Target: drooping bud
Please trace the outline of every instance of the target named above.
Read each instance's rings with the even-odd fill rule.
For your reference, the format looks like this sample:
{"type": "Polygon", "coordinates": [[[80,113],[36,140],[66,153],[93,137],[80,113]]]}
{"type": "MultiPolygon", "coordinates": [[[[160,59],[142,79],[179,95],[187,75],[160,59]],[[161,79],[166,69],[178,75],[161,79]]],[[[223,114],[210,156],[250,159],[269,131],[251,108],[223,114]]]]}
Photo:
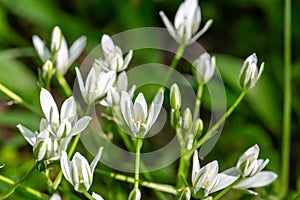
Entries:
{"type": "Polygon", "coordinates": [[[254,53],[251,55],[245,60],[239,75],[239,79],[240,85],[242,88],[247,90],[253,88],[256,84],[261,75],[264,68],[264,63],[261,64],[259,72],[258,73],[257,62],[257,57],[255,53],[254,53]]]}
{"type": "Polygon", "coordinates": [[[179,88],[177,84],[173,84],[171,87],[170,96],[170,102],[171,108],[176,109],[174,110],[179,110],[181,107],[181,93],[179,88]]]}
{"type": "Polygon", "coordinates": [[[50,78],[54,73],[53,64],[50,60],[47,60],[44,64],[42,68],[42,75],[44,79],[50,78]]]}

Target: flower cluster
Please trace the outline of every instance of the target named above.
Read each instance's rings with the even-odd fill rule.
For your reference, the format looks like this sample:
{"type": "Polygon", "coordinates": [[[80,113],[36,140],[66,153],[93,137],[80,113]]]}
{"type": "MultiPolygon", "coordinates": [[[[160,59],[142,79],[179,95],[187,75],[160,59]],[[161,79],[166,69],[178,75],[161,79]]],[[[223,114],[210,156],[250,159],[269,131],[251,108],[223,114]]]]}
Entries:
{"type": "Polygon", "coordinates": [[[33,151],[37,162],[42,161],[46,161],[48,164],[50,161],[57,160],[60,158],[62,151],[66,151],[67,147],[73,136],[75,136],[82,132],[87,126],[92,117],[86,116],[79,119],[77,114],[76,103],[73,97],[70,97],[63,102],[60,112],[50,92],[42,88],[40,95],[40,99],[41,107],[45,117],[40,120],[40,130],[35,132],[30,130],[24,126],[19,124],[17,126],[19,130],[27,141],[33,146],[33,151]]]}
{"type": "Polygon", "coordinates": [[[269,160],[258,159],[259,149],[258,145],[254,145],[245,152],[238,161],[235,167],[229,169],[222,172],[223,173],[218,173],[218,161],[213,161],[202,167],[200,165],[197,151],[194,152],[193,162],[192,177],[192,181],[193,195],[198,198],[208,197],[209,194],[216,192],[225,188],[231,186],[235,189],[245,190],[250,194],[258,195],[253,191],[249,190],[249,188],[256,188],[263,187],[270,184],[277,178],[277,174],[273,172],[267,171],[262,171],[269,161],[269,160]]]}

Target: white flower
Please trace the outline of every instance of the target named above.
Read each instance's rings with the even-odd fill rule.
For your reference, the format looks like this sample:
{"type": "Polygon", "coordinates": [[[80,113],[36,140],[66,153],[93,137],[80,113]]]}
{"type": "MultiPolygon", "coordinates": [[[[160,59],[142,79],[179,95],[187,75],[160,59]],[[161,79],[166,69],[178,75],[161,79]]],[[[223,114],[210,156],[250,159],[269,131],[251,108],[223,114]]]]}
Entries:
{"type": "Polygon", "coordinates": [[[89,165],[87,160],[79,153],[75,153],[74,157],[73,157],[72,161],[70,161],[65,151],[62,152],[61,161],[61,168],[64,176],[67,180],[67,181],[73,185],[75,190],[82,193],[89,190],[93,180],[93,173],[96,166],[100,158],[102,153],[103,147],[100,147],[96,156],[90,165],[89,165]]]}
{"type": "Polygon", "coordinates": [[[94,192],[92,193],[92,197],[96,200],[104,200],[100,195],[94,192]]]}
{"type": "Polygon", "coordinates": [[[103,51],[104,57],[105,58],[96,59],[94,65],[101,67],[101,69],[107,72],[110,71],[114,71],[119,72],[125,70],[128,66],[132,58],[132,50],[130,50],[124,60],[122,51],[119,46],[116,46],[109,35],[104,34],[102,37],[101,42],[101,46],[103,51]]]}
{"type": "Polygon", "coordinates": [[[147,105],[147,104],[143,94],[139,93],[134,103],[135,104],[133,104],[129,94],[125,91],[122,91],[120,103],[122,115],[126,123],[129,127],[133,136],[138,137],[144,137],[146,134],[150,129],[156,120],[160,112],[162,106],[163,100],[163,91],[158,92],[153,101],[151,104],[149,111],[147,105]]]}
{"type": "Polygon", "coordinates": [[[259,72],[258,73],[257,62],[257,57],[255,53],[254,53],[251,55],[245,60],[239,75],[240,84],[243,89],[248,89],[246,90],[253,88],[256,84],[262,73],[264,68],[264,63],[261,64],[259,72]]]}
{"type": "Polygon", "coordinates": [[[87,37],[83,36],[79,38],[71,45],[70,49],[68,49],[67,43],[64,37],[61,32],[60,28],[56,26],[53,30],[52,35],[51,50],[51,54],[50,52],[46,45],[45,41],[41,40],[38,36],[34,35],[32,39],[34,48],[35,48],[42,62],[44,62],[49,59],[52,59],[52,56],[56,57],[55,58],[55,64],[56,70],[59,74],[64,75],[72,64],[79,56],[83,51],[85,47],[86,43],[86,38],[87,37]]]}
{"type": "Polygon", "coordinates": [[[215,58],[213,55],[212,57],[206,52],[204,52],[204,53],[200,55],[198,59],[193,63],[193,65],[195,68],[193,70],[197,81],[200,85],[200,83],[205,84],[209,82],[213,75],[215,70],[216,64],[215,58]]]}
{"type": "Polygon", "coordinates": [[[200,27],[201,17],[200,7],[198,5],[198,0],[185,0],[179,7],[176,13],[174,23],[174,27],[172,24],[166,16],[163,11],[160,11],[160,15],[168,31],[173,38],[179,43],[183,40],[186,45],[189,45],[196,41],[201,35],[205,33],[212,23],[211,19],[207,21],[204,27],[197,33],[196,33],[200,27]]]}
{"type": "Polygon", "coordinates": [[[192,179],[192,183],[194,190],[194,194],[196,195],[200,195],[201,197],[205,197],[212,193],[220,190],[230,185],[235,182],[238,178],[238,176],[233,176],[230,174],[225,172],[221,173],[218,173],[218,162],[216,161],[211,162],[201,168],[200,165],[198,157],[198,152],[196,151],[195,150],[193,158],[192,179]]]}
{"type": "Polygon", "coordinates": [[[141,198],[141,191],[138,189],[140,188],[136,188],[132,190],[129,195],[128,200],[140,200],[141,198]]]}
{"type": "Polygon", "coordinates": [[[86,116],[83,117],[78,120],[77,112],[76,107],[76,102],[72,96],[65,100],[62,105],[61,109],[59,114],[57,106],[51,94],[46,89],[42,88],[40,95],[40,99],[41,107],[45,117],[45,119],[42,119],[40,125],[40,130],[47,129],[52,133],[54,137],[58,138],[58,139],[66,137],[71,137],[76,135],[83,131],[87,126],[92,117],[86,116]]]}
{"type": "Polygon", "coordinates": [[[263,170],[268,163],[269,161],[269,159],[264,160],[262,159],[258,159],[259,151],[259,146],[256,144],[250,148],[245,152],[244,153],[238,161],[236,167],[241,175],[243,177],[247,177],[256,175],[258,173],[263,170]]]}
{"type": "MultiPolygon", "coordinates": [[[[242,177],[246,178],[240,182],[236,185],[233,188],[245,190],[249,188],[253,188],[262,187],[267,185],[271,183],[277,178],[277,174],[273,172],[266,171],[262,171],[268,163],[270,159],[258,159],[259,151],[259,147],[258,145],[254,145],[245,152],[241,157],[238,162],[236,166],[236,171],[238,171],[242,177]]],[[[252,194],[256,194],[255,192],[248,190],[247,191],[252,194]]]]}
{"type": "Polygon", "coordinates": [[[112,71],[105,73],[107,72],[102,72],[98,71],[95,67],[92,67],[86,79],[85,83],[84,83],[80,72],[78,68],[75,68],[79,85],[80,90],[83,97],[86,103],[89,104],[93,103],[105,95],[112,87],[115,81],[116,75],[116,73],[112,71]]]}
{"type": "MultiPolygon", "coordinates": [[[[119,105],[120,101],[121,93],[123,91],[127,91],[128,89],[128,79],[127,75],[125,71],[124,71],[120,73],[117,80],[116,86],[111,88],[107,93],[107,97],[100,102],[101,105],[106,107],[110,107],[114,106],[119,105]]],[[[128,92],[131,98],[132,98],[133,95],[135,90],[135,84],[128,92]]]]}

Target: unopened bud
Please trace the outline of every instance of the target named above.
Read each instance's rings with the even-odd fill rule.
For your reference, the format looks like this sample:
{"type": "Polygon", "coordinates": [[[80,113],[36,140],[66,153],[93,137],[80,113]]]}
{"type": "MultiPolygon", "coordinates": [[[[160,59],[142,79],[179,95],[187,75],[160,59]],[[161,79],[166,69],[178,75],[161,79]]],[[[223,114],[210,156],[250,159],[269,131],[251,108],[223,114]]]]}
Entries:
{"type": "Polygon", "coordinates": [[[61,29],[57,26],[55,26],[52,32],[52,36],[51,49],[52,52],[56,52],[60,49],[62,41],[62,34],[61,29]]]}
{"type": "Polygon", "coordinates": [[[200,137],[202,133],[203,129],[203,121],[199,118],[194,122],[193,126],[192,131],[194,134],[196,138],[200,137]]]}
{"type": "Polygon", "coordinates": [[[200,84],[205,84],[209,82],[213,75],[215,70],[216,64],[215,57],[213,56],[211,57],[208,53],[204,52],[206,53],[201,54],[197,60],[193,63],[194,67],[193,69],[195,77],[199,85],[200,84]]]}
{"type": "Polygon", "coordinates": [[[261,64],[259,72],[258,73],[257,62],[257,57],[255,53],[254,53],[248,57],[244,62],[244,63],[240,72],[239,79],[240,85],[242,88],[247,90],[253,88],[256,84],[261,75],[264,68],[264,63],[261,64]]]}
{"type": "Polygon", "coordinates": [[[183,114],[183,128],[187,130],[191,128],[192,124],[192,114],[190,109],[188,108],[186,108],[183,114]]]}
{"type": "Polygon", "coordinates": [[[178,110],[176,110],[172,108],[171,111],[170,116],[170,120],[172,128],[176,129],[177,128],[181,126],[181,122],[180,111],[178,110]]]}
{"type": "Polygon", "coordinates": [[[181,107],[181,95],[180,90],[177,84],[173,84],[171,87],[170,96],[170,102],[171,108],[176,109],[174,110],[179,110],[181,107]]]}

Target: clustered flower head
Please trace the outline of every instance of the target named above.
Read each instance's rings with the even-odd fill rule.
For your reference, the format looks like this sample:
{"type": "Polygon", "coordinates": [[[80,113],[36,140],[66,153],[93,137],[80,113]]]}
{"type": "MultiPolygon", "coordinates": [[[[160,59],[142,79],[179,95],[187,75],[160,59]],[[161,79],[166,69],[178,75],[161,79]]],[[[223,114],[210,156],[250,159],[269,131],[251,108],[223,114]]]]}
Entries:
{"type": "Polygon", "coordinates": [[[73,63],[80,55],[83,51],[85,47],[86,43],[86,37],[82,36],[75,41],[71,46],[69,49],[66,41],[65,38],[62,33],[60,28],[57,26],[53,28],[52,34],[52,38],[50,51],[46,46],[46,42],[41,39],[36,35],[32,36],[33,46],[34,46],[36,50],[38,55],[42,62],[46,62],[48,60],[55,62],[56,63],[53,63],[55,67],[55,70],[58,74],[63,75],[67,72],[69,68],[73,63]]]}
{"type": "Polygon", "coordinates": [[[73,136],[74,136],[80,133],[86,128],[88,124],[91,119],[88,115],[78,119],[76,105],[74,98],[70,97],[63,102],[61,109],[59,114],[57,106],[50,92],[42,88],[40,95],[40,99],[41,107],[45,117],[40,120],[40,128],[39,132],[34,132],[30,130],[22,125],[17,125],[19,130],[27,141],[33,146],[33,151],[37,162],[38,161],[50,161],[59,159],[62,151],[66,150],[67,147],[73,136]]]}
{"type": "Polygon", "coordinates": [[[197,32],[200,26],[201,18],[201,13],[200,8],[198,5],[198,0],[185,0],[179,7],[176,13],[174,23],[174,27],[172,24],[166,16],[163,11],[160,11],[160,15],[169,33],[176,41],[176,42],[181,43],[183,42],[185,45],[189,45],[196,41],[198,38],[206,32],[212,23],[211,19],[207,21],[203,28],[198,32],[197,32]]]}
{"type": "Polygon", "coordinates": [[[107,72],[110,71],[120,72],[126,69],[127,68],[132,57],[132,50],[130,50],[125,58],[123,58],[123,53],[120,47],[114,44],[114,43],[110,36],[104,34],[102,37],[101,41],[101,45],[104,56],[103,58],[96,59],[94,63],[95,66],[99,66],[102,70],[107,72]]]}
{"type": "Polygon", "coordinates": [[[267,171],[262,171],[267,164],[268,164],[269,160],[258,159],[259,149],[258,145],[254,145],[254,146],[248,149],[241,157],[237,163],[236,167],[231,168],[222,172],[223,173],[218,173],[218,162],[216,161],[211,162],[201,168],[199,163],[197,150],[194,153],[193,161],[192,178],[192,184],[194,195],[198,197],[206,197],[210,194],[227,187],[231,185],[236,189],[244,190],[251,194],[257,195],[257,193],[253,191],[249,190],[249,188],[257,188],[265,186],[273,182],[277,178],[277,174],[273,172],[267,171]]]}

